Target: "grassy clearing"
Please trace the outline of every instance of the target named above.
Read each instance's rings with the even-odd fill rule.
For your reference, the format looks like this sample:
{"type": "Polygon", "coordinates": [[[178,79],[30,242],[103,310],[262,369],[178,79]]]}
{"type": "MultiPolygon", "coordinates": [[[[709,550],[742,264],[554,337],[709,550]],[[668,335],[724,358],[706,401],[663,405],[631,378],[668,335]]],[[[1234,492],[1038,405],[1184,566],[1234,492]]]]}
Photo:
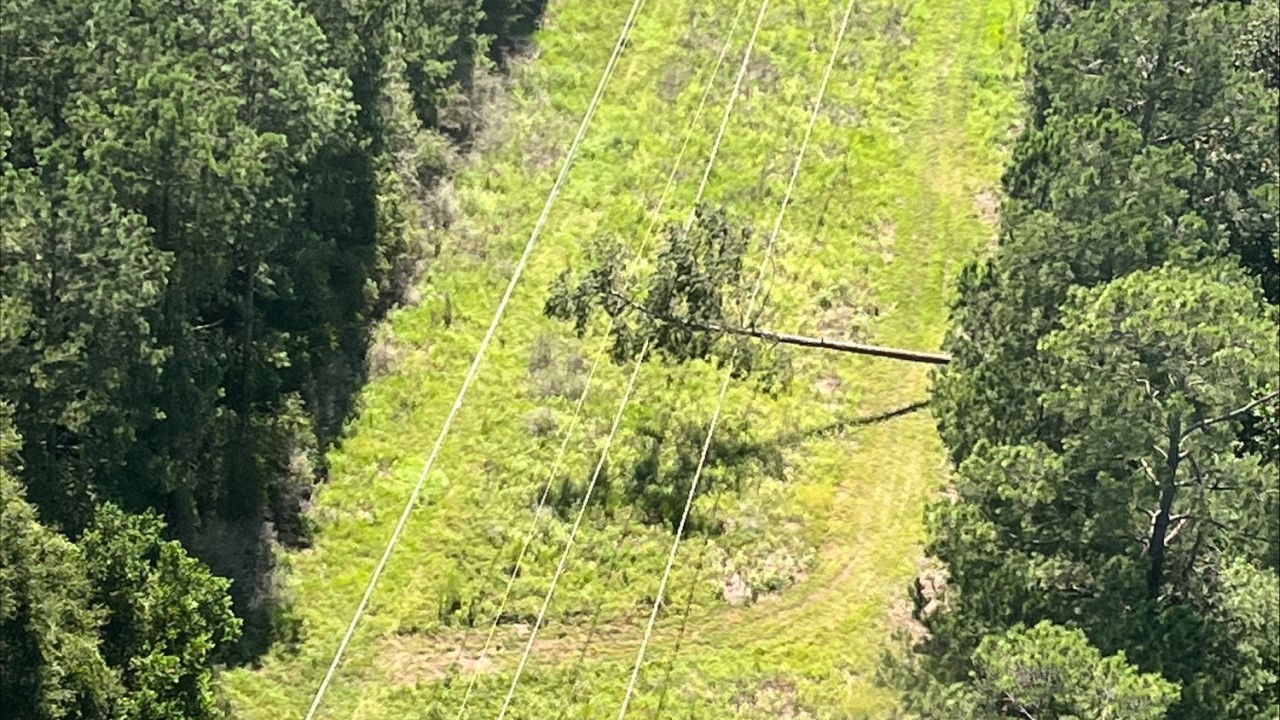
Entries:
{"type": "MultiPolygon", "coordinates": [[[[752,443],[781,452],[786,470],[775,478],[758,462],[721,474],[722,488],[698,501],[704,518],[718,497],[727,532],[685,542],[631,717],[800,717],[855,717],[882,712],[890,698],[871,683],[891,604],[916,569],[923,502],[939,487],[944,457],[927,413],[915,412],[877,423],[867,419],[927,398],[927,371],[891,362],[814,353],[797,355],[793,385],[775,398],[744,382],[731,388],[724,417],[752,443]],[[722,600],[722,583],[735,572],[769,592],[752,604],[732,608],[722,600]]],[[[323,718],[454,717],[468,674],[449,667],[461,644],[465,668],[472,668],[552,457],[600,337],[581,341],[539,314],[549,283],[597,233],[612,231],[639,241],[737,3],[653,0],[641,18],[536,253],[442,456],[325,702],[323,718]]],[[[1005,139],[1016,115],[1017,31],[1023,0],[868,1],[857,9],[769,276],[770,322],[780,330],[848,335],[906,347],[935,348],[942,337],[948,281],[992,238],[991,210],[1005,139]]],[[[260,669],[228,672],[221,683],[239,718],[301,717],[447,412],[628,8],[612,2],[555,2],[535,58],[513,75],[509,112],[490,147],[456,181],[459,218],[447,231],[417,307],[397,312],[390,322],[389,374],[371,383],[311,515],[319,526],[315,548],[288,558],[306,636],[298,648],[277,650],[260,669]]],[[[582,532],[510,717],[609,717],[615,714],[671,537],[669,527],[624,522],[627,511],[616,497],[595,510],[582,532]],[[578,658],[594,617],[599,623],[583,663],[578,658]]],[[[839,3],[773,2],[707,197],[766,232],[777,209],[842,8],[839,3]]],[[[719,376],[708,366],[645,367],[609,467],[619,479],[647,450],[640,430],[706,422],[719,376]]],[[[494,655],[485,664],[469,717],[494,716],[568,531],[568,521],[549,515],[530,551],[494,655]]],[[[588,477],[628,370],[605,366],[599,372],[565,465],[569,494],[588,477]]],[[[733,76],[724,68],[663,217],[676,221],[687,212],[733,76]]],[[[755,7],[749,3],[729,57],[740,56],[755,7]]]]}

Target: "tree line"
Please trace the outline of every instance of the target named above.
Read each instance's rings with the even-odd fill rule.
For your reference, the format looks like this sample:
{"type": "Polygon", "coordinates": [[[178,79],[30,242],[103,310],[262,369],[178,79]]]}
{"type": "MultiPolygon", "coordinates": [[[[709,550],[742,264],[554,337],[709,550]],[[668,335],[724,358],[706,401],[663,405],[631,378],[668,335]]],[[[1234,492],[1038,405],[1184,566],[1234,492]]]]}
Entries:
{"type": "Polygon", "coordinates": [[[1005,172],[1000,244],[992,257],[964,270],[945,347],[953,361],[935,374],[934,411],[955,468],[949,493],[929,509],[927,550],[946,570],[945,590],[916,588],[917,615],[929,632],[909,661],[890,675],[906,692],[906,712],[913,717],[996,718],[1206,718],[1262,720],[1280,714],[1280,361],[1277,357],[1280,286],[1278,101],[1280,28],[1275,4],[1231,0],[1040,0],[1024,31],[1028,78],[1026,119],[1005,172]]]}
{"type": "Polygon", "coordinates": [[[323,449],[337,437],[362,381],[371,325],[402,298],[422,263],[419,198],[447,174],[483,119],[473,88],[526,40],[546,0],[231,0],[137,0],[123,3],[16,0],[4,4],[0,44],[0,424],[4,524],[0,640],[0,687],[5,717],[208,717],[212,712],[208,667],[213,660],[248,659],[289,628],[270,581],[276,543],[306,543],[301,510],[313,482],[323,475],[323,449]]]}

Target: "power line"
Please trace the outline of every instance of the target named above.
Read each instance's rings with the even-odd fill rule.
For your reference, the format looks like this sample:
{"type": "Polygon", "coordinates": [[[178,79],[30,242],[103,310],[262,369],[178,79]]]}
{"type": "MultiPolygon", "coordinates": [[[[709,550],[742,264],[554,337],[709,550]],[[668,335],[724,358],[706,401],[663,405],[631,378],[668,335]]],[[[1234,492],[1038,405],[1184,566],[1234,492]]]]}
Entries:
{"type": "MultiPolygon", "coordinates": [[[[456,718],[462,720],[471,695],[479,677],[480,667],[490,648],[503,612],[510,597],[516,579],[537,527],[554,479],[559,471],[569,443],[575,431],[595,376],[600,364],[600,356],[598,353],[590,368],[582,390],[576,402],[574,411],[564,433],[540,494],[537,506],[533,513],[520,550],[508,578],[504,592],[487,635],[478,660],[464,693],[456,718]]],[[[455,666],[464,653],[466,645],[465,640],[460,646],[454,661],[455,666]]]]}
{"type": "MultiPolygon", "coordinates": [[[[710,444],[723,409],[724,400],[734,369],[736,354],[736,348],[726,368],[713,412],[677,530],[669,554],[666,565],[617,719],[624,719],[632,697],[647,648],[650,641],[675,558],[707,457],[710,444]]],[[[764,254],[748,304],[745,316],[750,317],[763,286],[764,272],[772,254],[773,248],[797,181],[799,173],[832,73],[853,10],[854,0],[848,0],[845,11],[813,108],[793,169],[786,191],[764,250],[764,254]]]]}
{"type": "MultiPolygon", "coordinates": [[[[585,383],[547,476],[515,562],[508,577],[505,589],[489,629],[479,658],[481,663],[487,655],[526,554],[536,530],[553,482],[561,466],[568,444],[577,425],[594,377],[607,352],[609,344],[606,338],[600,344],[595,354],[585,383]]],[[[692,119],[684,135],[682,143],[637,251],[637,255],[643,255],[647,248],[655,227],[667,200],[694,132],[703,115],[708,98],[730,47],[747,0],[740,0],[728,35],[717,57],[692,119]]],[[[462,720],[480,673],[480,663],[476,663],[465,691],[456,718],[462,720]]],[[[465,645],[458,650],[460,656],[465,645]]]]}
{"type": "Polygon", "coordinates": [[[474,358],[465,376],[457,396],[401,514],[385,549],[370,578],[369,582],[344,636],[305,716],[305,720],[313,719],[372,596],[378,580],[383,572],[411,514],[413,507],[440,452],[450,429],[461,409],[465,396],[477,373],[484,356],[549,216],[551,209],[561,190],[573,162],[638,15],[646,0],[634,0],[594,94],[585,112],[555,181],[474,358]]]}
{"type": "MultiPolygon", "coordinates": [[[[679,151],[668,177],[657,208],[643,238],[639,255],[643,253],[670,188],[679,169],[686,149],[701,118],[712,87],[730,47],[746,4],[746,0],[739,1],[728,33],[716,59],[714,68],[707,82],[694,115],[687,128],[679,151]]],[[[572,670],[572,680],[566,697],[575,697],[580,680],[581,671],[588,650],[595,635],[604,604],[603,600],[596,605],[588,631],[572,670]]],[[[634,513],[628,513],[618,542],[623,545],[629,537],[634,513]]],[[[618,570],[619,562],[616,557],[612,563],[605,581],[606,586],[612,582],[618,570]]],[[[597,361],[602,357],[608,346],[607,340],[603,340],[597,355],[597,361]]],[[[565,718],[570,706],[566,704],[559,711],[557,718],[565,718]]]]}
{"type": "MultiPolygon", "coordinates": [[[[627,387],[616,411],[612,426],[586,490],[565,547],[529,637],[497,719],[503,720],[511,705],[515,692],[559,580],[562,575],[596,483],[601,472],[625,409],[629,403],[639,372],[650,347],[650,342],[646,340],[637,357],[627,387]]],[[[760,31],[769,0],[763,0],[752,33],[744,53],[735,82],[702,176],[694,202],[685,225],[686,233],[696,217],[698,206],[704,194],[744,78],[750,58],[760,31]]]]}

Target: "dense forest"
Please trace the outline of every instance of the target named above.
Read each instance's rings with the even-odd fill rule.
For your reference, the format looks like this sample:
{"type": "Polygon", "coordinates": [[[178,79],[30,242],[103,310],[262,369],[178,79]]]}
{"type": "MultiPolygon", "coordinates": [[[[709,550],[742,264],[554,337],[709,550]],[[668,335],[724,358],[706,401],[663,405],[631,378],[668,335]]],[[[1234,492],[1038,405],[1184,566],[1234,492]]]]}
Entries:
{"type": "Polygon", "coordinates": [[[910,710],[923,717],[1264,719],[1280,713],[1280,437],[1277,416],[1280,266],[1277,108],[1279,28],[1276,3],[1042,0],[1023,36],[1029,72],[1027,117],[1005,174],[1002,228],[995,256],[965,270],[946,346],[955,359],[935,376],[934,408],[955,468],[949,493],[930,510],[928,552],[946,567],[945,589],[916,585],[917,608],[930,633],[903,680],[910,710]]]}
{"type": "Polygon", "coordinates": [[[481,119],[480,92],[536,25],[544,0],[440,0],[427,3],[264,0],[94,3],[4,2],[0,47],[0,222],[0,473],[4,509],[0,572],[0,715],[18,718],[196,718],[214,716],[210,663],[248,660],[290,628],[273,569],[277,547],[308,542],[302,511],[312,484],[323,477],[323,452],[339,435],[361,383],[372,324],[408,293],[428,261],[423,230],[435,222],[422,202],[466,150],[481,119]]]}

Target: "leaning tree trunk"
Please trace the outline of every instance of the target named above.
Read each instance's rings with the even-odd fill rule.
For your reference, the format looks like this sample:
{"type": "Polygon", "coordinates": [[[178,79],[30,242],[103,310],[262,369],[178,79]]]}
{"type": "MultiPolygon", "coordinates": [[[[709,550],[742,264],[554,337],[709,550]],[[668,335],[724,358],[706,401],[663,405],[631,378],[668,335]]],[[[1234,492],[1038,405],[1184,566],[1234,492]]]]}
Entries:
{"type": "Polygon", "coordinates": [[[1148,596],[1153,599],[1158,598],[1165,581],[1165,565],[1169,536],[1169,529],[1172,519],[1172,509],[1177,489],[1177,476],[1179,464],[1181,460],[1180,449],[1182,433],[1181,423],[1176,418],[1170,422],[1169,433],[1169,445],[1165,465],[1157,475],[1160,480],[1161,491],[1158,508],[1154,516],[1148,546],[1149,565],[1147,578],[1148,596]]]}
{"type": "Polygon", "coordinates": [[[827,339],[826,338],[774,332],[766,330],[689,323],[690,327],[698,328],[708,331],[747,337],[796,346],[816,348],[922,363],[941,365],[949,364],[951,358],[948,354],[928,352],[827,339]]]}

